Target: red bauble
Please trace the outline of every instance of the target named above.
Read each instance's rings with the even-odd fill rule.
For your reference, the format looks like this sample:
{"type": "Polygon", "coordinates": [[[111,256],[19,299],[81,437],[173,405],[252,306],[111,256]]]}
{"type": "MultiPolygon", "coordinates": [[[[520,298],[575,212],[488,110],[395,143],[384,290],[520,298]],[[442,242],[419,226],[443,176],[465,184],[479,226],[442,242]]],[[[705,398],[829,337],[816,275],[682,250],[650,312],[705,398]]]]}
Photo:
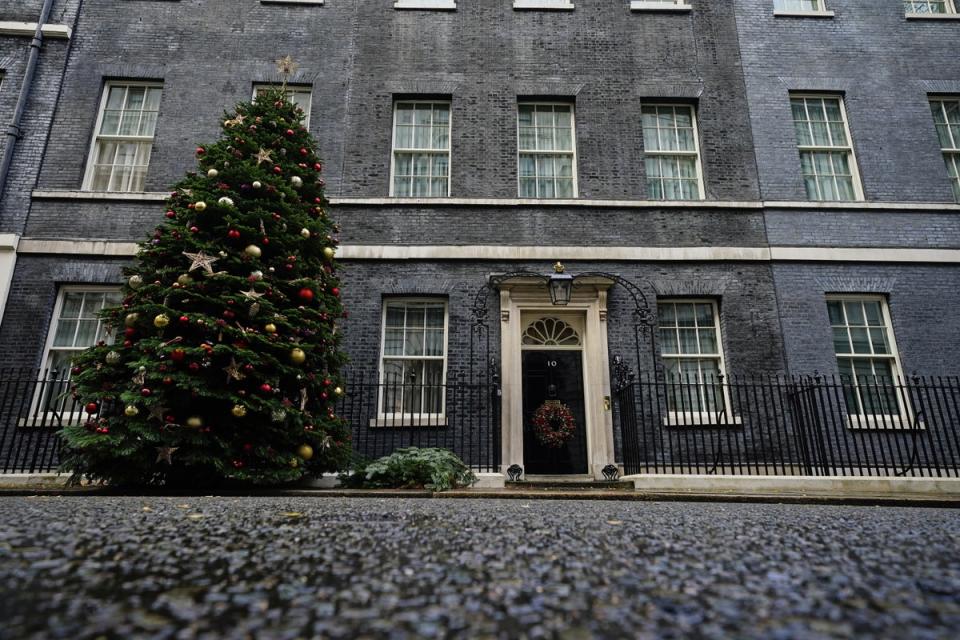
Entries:
{"type": "Polygon", "coordinates": [[[133,327],[129,327],[125,329],[124,334],[127,337],[131,337],[136,334],[136,329],[133,327]]]}
{"type": "Polygon", "coordinates": [[[228,232],[228,238],[233,239],[239,239],[241,235],[239,231],[235,229],[230,229],[228,232]]]}
{"type": "Polygon", "coordinates": [[[240,469],[244,467],[244,464],[242,460],[233,460],[232,464],[235,468],[240,469]]]}
{"type": "Polygon", "coordinates": [[[199,229],[195,226],[191,226],[189,230],[190,230],[191,233],[198,233],[199,229]]]}
{"type": "Polygon", "coordinates": [[[171,415],[167,415],[164,420],[168,423],[174,423],[176,419],[175,416],[171,415]]]}
{"type": "Polygon", "coordinates": [[[82,368],[78,366],[76,366],[71,369],[71,373],[74,375],[78,375],[82,372],[82,368]]]}
{"type": "Polygon", "coordinates": [[[197,155],[202,155],[205,153],[205,149],[202,147],[197,147],[196,152],[197,155]]]}
{"type": "Polygon", "coordinates": [[[322,171],[322,164],[320,163],[316,163],[314,166],[315,170],[319,172],[322,171]]]}
{"type": "Polygon", "coordinates": [[[188,366],[189,370],[193,372],[199,371],[200,367],[200,364],[196,362],[191,362],[188,366]]]}
{"type": "Polygon", "coordinates": [[[224,310],[223,314],[222,314],[224,318],[230,320],[234,318],[236,314],[232,311],[228,309],[224,310]]]}
{"type": "Polygon", "coordinates": [[[190,322],[190,320],[188,316],[184,315],[179,317],[179,322],[182,324],[186,324],[190,322]]]}
{"type": "Polygon", "coordinates": [[[96,413],[98,409],[98,405],[94,402],[89,402],[85,407],[85,409],[88,414],[92,414],[96,413]]]}
{"type": "Polygon", "coordinates": [[[254,370],[254,366],[248,363],[244,365],[244,371],[249,373],[253,371],[254,370]]]}
{"type": "Polygon", "coordinates": [[[149,397],[152,393],[152,391],[148,388],[143,388],[141,391],[141,395],[144,397],[149,397]]]}
{"type": "Polygon", "coordinates": [[[285,132],[288,137],[294,136],[293,135],[296,133],[291,129],[289,129],[285,132]]]}
{"type": "Polygon", "coordinates": [[[273,170],[275,174],[279,174],[278,175],[282,173],[282,170],[280,166],[274,166],[273,170]]]}
{"type": "Polygon", "coordinates": [[[186,353],[183,349],[178,348],[173,350],[170,354],[171,359],[175,362],[180,362],[184,360],[186,353]]]}
{"type": "Polygon", "coordinates": [[[173,384],[173,380],[171,377],[167,376],[168,377],[164,377],[162,381],[164,385],[171,385],[173,384]]]}
{"type": "Polygon", "coordinates": [[[173,219],[176,215],[177,214],[173,211],[167,211],[165,214],[166,217],[170,219],[173,219]]]}
{"type": "Polygon", "coordinates": [[[304,287],[298,293],[300,300],[304,302],[311,302],[314,298],[314,293],[311,289],[304,287]]]}
{"type": "Polygon", "coordinates": [[[260,385],[260,391],[266,394],[271,393],[272,391],[272,386],[267,383],[263,383],[265,384],[260,385]]]}
{"type": "Polygon", "coordinates": [[[131,340],[126,340],[123,342],[123,346],[126,347],[131,347],[133,343],[131,340]]]}
{"type": "Polygon", "coordinates": [[[300,148],[300,151],[301,155],[306,155],[308,154],[308,150],[305,148],[300,148]]]}
{"type": "Polygon", "coordinates": [[[330,379],[326,378],[323,381],[323,385],[325,386],[329,386],[333,383],[332,382],[330,379]]]}
{"type": "Polygon", "coordinates": [[[331,294],[335,296],[335,297],[339,297],[340,293],[340,292],[339,288],[335,287],[331,289],[331,294]]]}

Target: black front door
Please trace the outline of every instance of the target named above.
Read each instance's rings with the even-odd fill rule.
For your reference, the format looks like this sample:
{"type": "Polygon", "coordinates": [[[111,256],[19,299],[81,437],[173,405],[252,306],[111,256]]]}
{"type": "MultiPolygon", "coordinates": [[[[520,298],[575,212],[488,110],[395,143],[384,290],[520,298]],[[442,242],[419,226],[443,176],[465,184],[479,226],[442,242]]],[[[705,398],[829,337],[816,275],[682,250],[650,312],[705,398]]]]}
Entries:
{"type": "Polygon", "coordinates": [[[582,367],[582,355],[580,351],[538,351],[531,350],[522,352],[524,435],[524,465],[526,474],[587,474],[587,448],[582,367]],[[571,411],[576,421],[576,431],[573,437],[560,447],[547,446],[541,443],[534,432],[532,419],[538,408],[550,400],[563,402],[571,411]]]}

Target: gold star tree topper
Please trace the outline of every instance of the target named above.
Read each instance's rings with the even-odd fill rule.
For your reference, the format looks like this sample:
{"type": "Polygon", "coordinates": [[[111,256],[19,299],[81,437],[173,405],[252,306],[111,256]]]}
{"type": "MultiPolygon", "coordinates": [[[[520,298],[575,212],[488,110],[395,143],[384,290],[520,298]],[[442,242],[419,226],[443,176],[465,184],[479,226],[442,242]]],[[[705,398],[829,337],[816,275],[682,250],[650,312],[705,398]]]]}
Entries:
{"type": "Polygon", "coordinates": [[[285,90],[288,79],[295,73],[299,66],[289,54],[284,57],[276,60],[276,67],[279,74],[283,76],[283,87],[285,90]]]}

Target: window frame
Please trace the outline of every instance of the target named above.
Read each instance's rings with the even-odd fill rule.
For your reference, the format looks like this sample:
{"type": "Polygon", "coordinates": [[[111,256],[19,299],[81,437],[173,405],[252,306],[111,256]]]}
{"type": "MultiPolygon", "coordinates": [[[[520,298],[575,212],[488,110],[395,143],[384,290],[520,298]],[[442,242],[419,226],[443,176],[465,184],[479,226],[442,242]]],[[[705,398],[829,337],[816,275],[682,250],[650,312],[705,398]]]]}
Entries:
{"type": "MultiPolygon", "coordinates": [[[[808,202],[860,202],[865,201],[865,197],[859,165],[850,126],[850,120],[846,109],[844,93],[816,92],[790,92],[788,97],[790,104],[790,121],[801,170],[799,176],[808,202]],[[837,200],[811,199],[806,190],[802,165],[802,155],[804,151],[815,152],[837,152],[845,149],[849,154],[849,160],[854,196],[853,200],[837,200]],[[822,100],[831,99],[836,99],[843,119],[844,130],[847,140],[847,147],[811,145],[801,145],[796,132],[796,121],[793,117],[792,103],[793,99],[818,99],[822,100]]],[[[809,118],[809,110],[805,103],[805,110],[809,118]]]]}
{"type": "MultiPolygon", "coordinates": [[[[849,429],[909,429],[914,427],[914,416],[909,400],[903,396],[908,390],[904,383],[903,372],[887,296],[883,294],[867,293],[827,293],[825,298],[832,351],[834,355],[834,364],[839,372],[839,362],[841,358],[853,360],[885,360],[890,363],[893,380],[891,382],[900,414],[874,414],[859,412],[851,414],[845,391],[851,383],[858,398],[858,409],[862,409],[864,404],[859,390],[860,386],[856,375],[852,381],[845,381],[842,373],[838,376],[841,388],[844,392],[844,415],[849,429]],[[833,338],[834,325],[829,317],[829,305],[831,301],[843,302],[852,301],[861,302],[879,302],[881,314],[890,348],[890,354],[867,354],[837,353],[833,338]]],[[[850,325],[844,308],[845,327],[849,331],[850,325]]]]}
{"type": "Polygon", "coordinates": [[[689,0],[631,0],[630,7],[631,11],[651,11],[674,12],[685,12],[690,11],[692,7],[689,0]]]}
{"type": "MultiPolygon", "coordinates": [[[[156,130],[159,125],[163,96],[164,83],[160,81],[115,79],[105,81],[103,84],[93,131],[81,190],[93,193],[93,184],[95,177],[95,165],[100,142],[103,137],[101,130],[111,89],[115,87],[138,87],[159,88],[161,92],[160,104],[157,111],[158,116],[153,135],[149,137],[150,147],[150,157],[147,163],[144,175],[144,190],[138,191],[106,191],[106,193],[145,193],[147,171],[149,171],[153,148],[156,140],[156,130]]],[[[108,136],[115,141],[126,141],[146,143],[148,139],[143,136],[118,136],[108,136]]]]}
{"type": "Polygon", "coordinates": [[[816,17],[832,17],[835,13],[828,8],[826,0],[815,0],[819,6],[815,9],[800,9],[778,8],[779,0],[773,0],[774,16],[796,16],[801,17],[805,16],[816,17]]]}
{"type": "Polygon", "coordinates": [[[956,203],[960,203],[960,134],[955,139],[951,128],[951,124],[946,114],[946,104],[951,103],[956,104],[960,114],[960,96],[944,95],[942,96],[929,96],[929,102],[932,106],[937,103],[947,125],[948,134],[952,140],[953,147],[944,147],[937,128],[938,123],[934,118],[934,128],[937,134],[937,139],[945,164],[949,164],[948,155],[953,165],[956,178],[950,175],[950,170],[947,166],[947,177],[953,191],[956,203]]]}
{"type": "Polygon", "coordinates": [[[449,337],[450,307],[448,299],[441,297],[417,296],[390,296],[383,298],[381,308],[380,345],[378,363],[378,385],[376,418],[370,422],[370,427],[426,427],[447,426],[446,406],[446,398],[449,362],[449,337]],[[434,305],[443,307],[444,315],[444,323],[443,356],[394,356],[386,354],[387,309],[392,303],[434,305]],[[388,412],[385,407],[386,387],[384,362],[388,360],[416,361],[421,362],[429,360],[443,362],[442,375],[441,409],[439,413],[422,411],[418,412],[388,412]]]}
{"type": "Polygon", "coordinates": [[[309,109],[305,114],[303,126],[308,130],[310,129],[310,119],[312,115],[313,97],[313,85],[305,84],[287,84],[285,88],[281,84],[269,83],[254,83],[252,99],[255,100],[259,97],[259,91],[271,89],[283,89],[286,94],[301,93],[309,94],[309,109]]]}
{"type": "Polygon", "coordinates": [[[695,166],[698,185],[698,200],[656,199],[651,197],[649,186],[649,177],[646,173],[646,166],[644,162],[646,196],[650,200],[660,202],[698,202],[706,199],[702,158],[702,153],[696,105],[682,102],[670,102],[648,101],[641,100],[640,108],[641,128],[641,136],[644,136],[643,129],[643,110],[644,106],[663,107],[670,107],[675,110],[679,107],[690,109],[694,146],[694,151],[668,150],[651,150],[647,148],[645,137],[643,139],[644,145],[644,161],[648,155],[661,157],[676,156],[695,157],[696,162],[695,166]]]}
{"type": "MultiPolygon", "coordinates": [[[[23,426],[48,426],[51,418],[58,418],[58,425],[78,424],[83,418],[82,408],[76,402],[70,411],[60,411],[50,410],[52,401],[44,399],[45,383],[50,381],[51,358],[54,351],[78,353],[96,344],[99,339],[109,339],[110,335],[99,336],[104,321],[98,319],[97,331],[93,345],[85,347],[54,347],[54,342],[61,318],[64,303],[68,293],[75,292],[86,293],[116,293],[122,299],[122,292],[119,286],[99,284],[66,284],[59,287],[53,309],[51,313],[42,355],[39,375],[44,377],[43,382],[34,391],[30,407],[30,418],[22,420],[23,426]]],[[[63,385],[64,390],[69,390],[69,382],[71,378],[71,367],[67,366],[54,381],[63,385]]]]}
{"type": "Polygon", "coordinates": [[[452,163],[452,135],[453,111],[451,99],[432,99],[404,98],[393,100],[393,109],[391,135],[390,168],[389,185],[389,197],[393,198],[436,199],[451,198],[453,168],[452,163]],[[402,104],[409,104],[414,105],[414,110],[417,104],[427,104],[431,105],[444,104],[448,106],[447,138],[447,165],[446,194],[441,196],[396,196],[396,161],[398,153],[441,153],[441,150],[435,149],[408,148],[398,149],[397,145],[398,125],[397,121],[398,107],[402,104]]]}
{"type": "Polygon", "coordinates": [[[943,0],[945,11],[941,13],[926,11],[922,11],[908,10],[907,5],[909,1],[912,10],[916,7],[911,6],[916,2],[923,2],[929,8],[930,4],[936,0],[902,0],[905,17],[912,18],[934,18],[948,16],[956,16],[958,12],[955,0],[943,0]]]}
{"type": "Polygon", "coordinates": [[[576,106],[575,101],[522,100],[518,100],[516,104],[516,149],[517,196],[521,199],[544,200],[549,201],[575,199],[579,199],[579,178],[577,145],[576,106]],[[561,106],[569,107],[570,111],[571,131],[571,151],[567,152],[531,150],[521,150],[520,145],[520,106],[548,106],[552,107],[561,106]],[[571,157],[572,175],[572,195],[568,198],[555,197],[551,198],[523,198],[521,190],[520,156],[525,153],[535,155],[556,155],[569,153],[571,157]]]}
{"type": "MultiPolygon", "coordinates": [[[[671,380],[666,371],[667,360],[716,360],[720,379],[722,407],[720,411],[670,410],[669,405],[669,397],[665,396],[667,408],[663,418],[663,426],[681,427],[739,425],[743,421],[738,417],[733,415],[727,372],[719,300],[715,298],[674,296],[672,297],[660,297],[656,300],[657,310],[657,321],[656,325],[659,357],[664,374],[664,391],[666,395],[669,384],[680,385],[688,384],[681,380],[671,380]],[[660,333],[662,329],[660,308],[661,304],[709,304],[712,308],[714,323],[713,328],[718,349],[716,355],[692,354],[664,354],[660,333]]],[[[702,381],[696,385],[706,385],[702,381]]],[[[702,327],[696,326],[697,331],[702,327]]]]}

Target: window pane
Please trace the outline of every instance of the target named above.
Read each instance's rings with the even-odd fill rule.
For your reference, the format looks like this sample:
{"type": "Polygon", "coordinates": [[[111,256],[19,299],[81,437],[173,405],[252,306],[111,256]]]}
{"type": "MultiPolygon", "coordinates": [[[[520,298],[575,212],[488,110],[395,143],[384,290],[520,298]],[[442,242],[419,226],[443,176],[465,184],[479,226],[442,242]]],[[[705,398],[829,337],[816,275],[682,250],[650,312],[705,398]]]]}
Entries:
{"type": "Polygon", "coordinates": [[[844,303],[846,313],[847,321],[850,325],[865,325],[865,320],[862,308],[862,303],[858,301],[849,301],[844,303]]]}
{"type": "Polygon", "coordinates": [[[661,352],[664,354],[675,354],[679,353],[679,345],[676,330],[671,328],[672,329],[661,329],[660,334],[661,352]]]}
{"type": "Polygon", "coordinates": [[[833,336],[834,348],[836,353],[851,353],[852,349],[850,343],[848,332],[846,328],[833,328],[833,336]]]}
{"type": "Polygon", "coordinates": [[[680,348],[680,352],[684,354],[691,354],[695,355],[700,353],[697,338],[697,331],[693,329],[679,329],[680,348]]]}
{"type": "Polygon", "coordinates": [[[851,328],[850,331],[851,339],[854,353],[861,354],[871,354],[869,335],[868,332],[865,328],[851,328]]]}
{"type": "Polygon", "coordinates": [[[695,326],[694,304],[683,303],[685,304],[675,304],[676,312],[676,321],[678,326],[683,327],[691,327],[695,326]]]}

